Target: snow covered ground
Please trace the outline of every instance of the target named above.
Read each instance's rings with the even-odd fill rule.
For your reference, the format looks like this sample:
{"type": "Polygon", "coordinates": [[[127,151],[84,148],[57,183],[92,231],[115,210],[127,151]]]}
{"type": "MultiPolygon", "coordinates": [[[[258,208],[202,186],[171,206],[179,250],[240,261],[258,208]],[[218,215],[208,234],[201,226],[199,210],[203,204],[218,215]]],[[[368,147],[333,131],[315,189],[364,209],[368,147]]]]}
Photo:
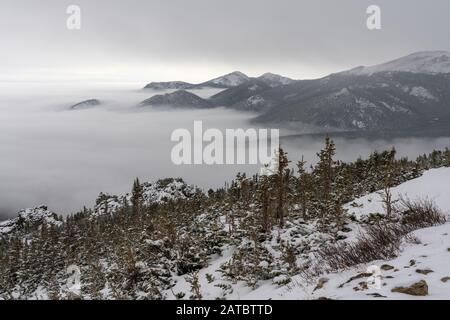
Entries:
{"type": "MultiPolygon", "coordinates": [[[[404,243],[400,256],[390,261],[375,261],[368,265],[363,265],[344,272],[325,275],[329,280],[321,289],[315,291],[311,297],[316,298],[323,296],[333,299],[412,299],[450,299],[450,222],[444,225],[415,231],[413,234],[421,243],[404,243]],[[353,280],[340,288],[338,287],[354,276],[367,272],[368,267],[373,266],[383,267],[391,270],[381,270],[381,288],[368,289],[355,291],[355,287],[361,287],[359,283],[368,279],[365,277],[353,280]],[[392,293],[392,289],[398,287],[407,287],[424,279],[428,286],[428,296],[414,296],[401,293],[392,293]],[[373,296],[375,294],[379,297],[373,296]]],[[[282,297],[289,298],[296,298],[296,292],[292,291],[282,297]]],[[[309,292],[315,287],[310,285],[309,292]]]]}
{"type": "MultiPolygon", "coordinates": [[[[217,256],[211,260],[209,266],[199,272],[200,289],[203,299],[308,299],[328,298],[333,299],[450,299],[450,221],[445,224],[413,232],[413,241],[404,241],[401,248],[401,252],[398,257],[389,261],[376,261],[338,272],[321,275],[315,278],[306,278],[301,275],[294,276],[289,284],[282,286],[274,284],[272,280],[260,281],[256,288],[250,288],[242,282],[234,283],[222,278],[220,271],[220,266],[231,258],[234,248],[227,248],[221,256],[217,256]],[[428,294],[424,296],[416,296],[390,291],[398,287],[408,287],[423,280],[427,282],[428,294]],[[380,272],[377,276],[377,285],[368,285],[369,280],[369,269],[376,269],[380,272]]],[[[427,198],[433,200],[440,209],[446,214],[450,214],[450,200],[448,186],[450,179],[450,168],[440,168],[425,172],[422,177],[412,180],[392,189],[395,200],[402,196],[413,200],[427,198]]],[[[359,218],[372,213],[383,213],[383,208],[379,194],[374,193],[354,201],[359,205],[357,209],[348,203],[347,208],[359,218]]],[[[169,299],[174,299],[181,293],[185,294],[184,299],[190,297],[190,285],[182,275],[175,278],[177,284],[171,290],[166,293],[169,299]]]]}

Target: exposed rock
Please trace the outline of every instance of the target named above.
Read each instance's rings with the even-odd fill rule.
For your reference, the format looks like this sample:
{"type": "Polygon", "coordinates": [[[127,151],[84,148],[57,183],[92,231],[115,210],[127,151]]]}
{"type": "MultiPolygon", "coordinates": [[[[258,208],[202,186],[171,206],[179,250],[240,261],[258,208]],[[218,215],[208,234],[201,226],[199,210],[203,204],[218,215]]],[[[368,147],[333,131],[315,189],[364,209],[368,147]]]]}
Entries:
{"type": "Polygon", "coordinates": [[[365,295],[371,296],[377,298],[387,298],[387,297],[382,295],[378,293],[369,293],[365,295]]]}
{"type": "Polygon", "coordinates": [[[420,274],[426,275],[435,271],[428,269],[416,269],[416,272],[420,274]]]}
{"type": "Polygon", "coordinates": [[[448,281],[450,281],[450,277],[445,277],[440,280],[445,283],[448,281]]]}
{"type": "Polygon", "coordinates": [[[426,282],[427,281],[422,280],[408,287],[397,287],[391,290],[391,292],[400,293],[416,296],[424,296],[428,295],[428,286],[426,282]]]}
{"type": "Polygon", "coordinates": [[[379,268],[384,271],[388,271],[394,269],[394,267],[390,265],[386,264],[384,264],[379,268]]]}
{"type": "Polygon", "coordinates": [[[361,282],[357,284],[359,285],[358,286],[353,288],[354,291],[361,291],[368,290],[368,287],[367,282],[361,282]]]}
{"type": "Polygon", "coordinates": [[[348,233],[352,231],[352,229],[348,227],[343,227],[341,231],[345,233],[348,233]]]}
{"type": "Polygon", "coordinates": [[[340,285],[339,284],[339,288],[342,288],[344,285],[349,283],[355,280],[363,278],[368,278],[374,275],[371,273],[361,273],[352,277],[348,280],[340,285]]]}

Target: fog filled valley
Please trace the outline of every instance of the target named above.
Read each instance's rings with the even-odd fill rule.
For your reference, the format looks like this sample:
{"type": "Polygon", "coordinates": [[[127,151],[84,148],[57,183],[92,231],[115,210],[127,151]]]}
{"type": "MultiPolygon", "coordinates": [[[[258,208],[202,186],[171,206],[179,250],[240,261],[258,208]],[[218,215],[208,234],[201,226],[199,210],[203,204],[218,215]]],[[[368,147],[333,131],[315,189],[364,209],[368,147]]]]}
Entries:
{"type": "MultiPolygon", "coordinates": [[[[181,177],[188,183],[204,189],[222,187],[224,183],[232,180],[239,171],[251,175],[259,172],[260,165],[173,165],[170,158],[171,150],[175,143],[169,140],[173,129],[184,128],[192,131],[194,120],[203,120],[204,127],[221,129],[255,127],[248,122],[255,115],[223,108],[199,110],[171,110],[138,106],[139,102],[161,92],[141,89],[141,84],[95,84],[91,85],[51,83],[2,83],[0,99],[0,220],[12,217],[21,209],[46,204],[51,210],[64,215],[80,210],[83,206],[92,207],[99,193],[123,194],[130,191],[133,180],[137,177],[142,181],[152,181],[168,177],[181,177]],[[94,98],[103,101],[101,105],[86,109],[70,110],[71,106],[81,101],[94,98]]],[[[337,146],[337,160],[352,161],[360,156],[365,157],[375,150],[381,151],[395,147],[399,156],[407,156],[413,159],[421,154],[430,152],[434,149],[443,149],[450,145],[450,138],[409,138],[387,139],[343,138],[336,137],[335,141],[337,146]]],[[[310,165],[317,161],[316,153],[323,147],[323,137],[295,136],[281,139],[283,147],[295,163],[303,154],[310,165]]],[[[206,98],[224,89],[193,89],[194,94],[206,98]]],[[[286,131],[281,134],[295,134],[295,131],[286,131]]]]}
{"type": "Polygon", "coordinates": [[[173,144],[170,140],[170,133],[177,128],[191,128],[195,119],[202,119],[210,126],[220,128],[230,124],[244,126],[247,116],[225,111],[217,115],[220,110],[172,112],[158,111],[144,112],[136,105],[152,93],[140,91],[138,86],[134,86],[115,88],[98,86],[88,89],[57,85],[30,85],[25,87],[18,84],[1,89],[4,93],[0,98],[1,139],[0,150],[2,157],[0,173],[1,181],[0,187],[1,191],[0,210],[2,217],[15,214],[18,209],[42,203],[46,203],[60,213],[69,213],[92,204],[100,191],[123,193],[129,189],[134,178],[138,176],[143,180],[150,180],[172,176],[182,176],[200,185],[208,186],[222,184],[228,176],[225,172],[218,171],[214,176],[208,175],[209,180],[195,168],[178,167],[171,164],[170,153],[173,144]],[[99,98],[106,103],[94,108],[83,110],[69,110],[72,105],[92,97],[99,98]]]}

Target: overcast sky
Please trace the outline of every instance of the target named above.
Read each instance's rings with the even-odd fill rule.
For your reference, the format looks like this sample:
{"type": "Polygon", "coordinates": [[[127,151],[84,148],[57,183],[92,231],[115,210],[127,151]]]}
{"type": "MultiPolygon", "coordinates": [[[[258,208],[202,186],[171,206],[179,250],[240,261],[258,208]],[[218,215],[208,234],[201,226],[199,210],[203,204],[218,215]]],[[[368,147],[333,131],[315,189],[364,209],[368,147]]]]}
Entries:
{"type": "Polygon", "coordinates": [[[224,73],[239,70],[253,76],[269,71],[286,75],[297,79],[318,77],[355,66],[375,64],[417,51],[428,50],[450,50],[450,0],[421,1],[413,0],[313,0],[229,0],[225,1],[207,0],[38,0],[1,0],[0,17],[0,81],[73,80],[149,81],[172,80],[202,81],[224,73]],[[370,32],[366,27],[366,8],[371,4],[378,4],[382,10],[382,30],[370,32]],[[69,4],[80,5],[82,12],[81,31],[69,31],[66,27],[66,9],[69,4]]]}

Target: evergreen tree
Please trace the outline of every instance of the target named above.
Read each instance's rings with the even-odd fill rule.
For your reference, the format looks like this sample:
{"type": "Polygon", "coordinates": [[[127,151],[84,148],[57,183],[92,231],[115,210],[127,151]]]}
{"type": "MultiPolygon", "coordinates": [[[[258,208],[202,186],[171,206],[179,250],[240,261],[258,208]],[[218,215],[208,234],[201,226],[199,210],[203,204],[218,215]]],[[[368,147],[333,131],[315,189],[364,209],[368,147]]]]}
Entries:
{"type": "Polygon", "coordinates": [[[446,146],[444,153],[444,161],[443,165],[446,167],[450,167],[450,149],[447,147],[446,146]]]}
{"type": "Polygon", "coordinates": [[[259,185],[258,196],[260,212],[260,222],[261,228],[265,234],[269,233],[272,227],[272,218],[273,214],[272,205],[273,201],[271,183],[272,177],[264,175],[259,178],[259,185]]]}
{"type": "Polygon", "coordinates": [[[136,178],[133,184],[131,199],[132,212],[134,216],[136,216],[142,213],[143,205],[143,189],[138,178],[136,178]]]}
{"type": "Polygon", "coordinates": [[[288,168],[289,162],[287,157],[287,153],[279,146],[278,153],[278,161],[277,176],[276,174],[277,180],[277,200],[276,215],[280,229],[284,226],[285,213],[285,209],[287,200],[286,197],[287,185],[289,181],[290,172],[288,168]]]}
{"type": "Polygon", "coordinates": [[[319,161],[315,167],[314,172],[316,179],[316,209],[321,225],[323,231],[330,215],[335,209],[335,203],[334,203],[332,186],[334,178],[334,167],[335,163],[333,159],[336,150],[334,142],[327,136],[325,140],[325,147],[318,153],[319,161]]]}
{"type": "Polygon", "coordinates": [[[297,166],[298,170],[297,190],[301,207],[302,216],[305,221],[307,218],[310,204],[312,187],[310,174],[306,172],[305,166],[306,162],[302,156],[302,160],[298,162],[297,166]]]}

